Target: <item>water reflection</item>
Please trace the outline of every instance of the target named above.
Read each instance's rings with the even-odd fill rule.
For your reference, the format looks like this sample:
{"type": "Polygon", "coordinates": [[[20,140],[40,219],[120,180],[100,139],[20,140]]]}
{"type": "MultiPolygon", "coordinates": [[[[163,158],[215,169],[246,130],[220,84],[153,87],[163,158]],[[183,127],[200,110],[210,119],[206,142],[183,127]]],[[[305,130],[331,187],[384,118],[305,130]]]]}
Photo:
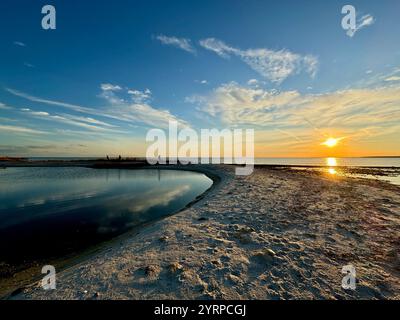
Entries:
{"type": "Polygon", "coordinates": [[[333,167],[337,166],[337,159],[335,158],[329,157],[331,158],[327,158],[326,161],[326,163],[328,166],[333,167]]]}
{"type": "Polygon", "coordinates": [[[337,159],[332,157],[328,157],[330,158],[326,158],[326,165],[330,167],[327,170],[327,172],[331,175],[336,175],[337,173],[336,169],[334,167],[338,166],[337,165],[337,159]]]}
{"type": "Polygon", "coordinates": [[[332,168],[329,168],[328,171],[328,173],[332,175],[336,175],[337,173],[336,169],[332,168]]]}
{"type": "Polygon", "coordinates": [[[111,238],[141,224],[175,212],[182,208],[211,186],[213,182],[203,174],[182,171],[166,170],[98,170],[83,168],[9,168],[0,173],[0,185],[2,189],[0,196],[0,250],[2,254],[1,261],[13,262],[59,256],[80,250],[89,246],[111,238]]]}

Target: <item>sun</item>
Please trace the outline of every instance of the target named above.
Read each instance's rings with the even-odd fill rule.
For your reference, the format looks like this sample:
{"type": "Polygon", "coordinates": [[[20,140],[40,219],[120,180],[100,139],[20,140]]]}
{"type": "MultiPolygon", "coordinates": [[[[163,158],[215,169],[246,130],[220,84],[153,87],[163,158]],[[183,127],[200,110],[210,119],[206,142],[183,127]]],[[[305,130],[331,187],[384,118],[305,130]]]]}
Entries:
{"type": "Polygon", "coordinates": [[[338,143],[341,139],[331,138],[333,137],[329,138],[324,142],[323,141],[322,145],[326,145],[327,147],[331,148],[337,145],[338,143]]]}

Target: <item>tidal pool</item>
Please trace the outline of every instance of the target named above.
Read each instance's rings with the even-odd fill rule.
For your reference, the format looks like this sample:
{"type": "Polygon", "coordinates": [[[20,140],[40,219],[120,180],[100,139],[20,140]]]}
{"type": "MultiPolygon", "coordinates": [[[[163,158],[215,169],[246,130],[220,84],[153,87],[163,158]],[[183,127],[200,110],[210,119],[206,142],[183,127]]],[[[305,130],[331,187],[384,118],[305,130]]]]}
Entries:
{"type": "Polygon", "coordinates": [[[146,169],[133,170],[74,168],[7,168],[0,171],[0,265],[28,264],[34,261],[45,261],[74,253],[113,238],[141,225],[179,211],[211,187],[213,181],[203,174],[189,171],[146,169]]]}

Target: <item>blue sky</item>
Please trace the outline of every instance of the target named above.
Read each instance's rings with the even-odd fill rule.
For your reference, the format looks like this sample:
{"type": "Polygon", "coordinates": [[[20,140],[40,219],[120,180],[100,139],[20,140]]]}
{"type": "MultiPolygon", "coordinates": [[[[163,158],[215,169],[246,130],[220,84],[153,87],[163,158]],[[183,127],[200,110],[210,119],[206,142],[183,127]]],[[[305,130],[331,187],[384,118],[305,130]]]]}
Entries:
{"type": "Polygon", "coordinates": [[[251,127],[256,129],[256,155],[261,156],[315,156],[324,155],[319,142],[329,135],[343,138],[342,148],[338,148],[338,155],[394,154],[398,149],[400,96],[400,25],[399,21],[400,3],[396,1],[115,1],[42,1],[2,0],[0,6],[0,154],[21,155],[83,155],[102,156],[106,154],[141,155],[145,149],[144,137],[150,127],[165,127],[169,120],[176,120],[195,128],[251,127]],[[341,7],[350,3],[356,8],[358,21],[366,24],[351,37],[341,28],[341,7]],[[53,4],[57,11],[57,30],[46,31],[41,28],[41,7],[46,4],[53,4]]]}

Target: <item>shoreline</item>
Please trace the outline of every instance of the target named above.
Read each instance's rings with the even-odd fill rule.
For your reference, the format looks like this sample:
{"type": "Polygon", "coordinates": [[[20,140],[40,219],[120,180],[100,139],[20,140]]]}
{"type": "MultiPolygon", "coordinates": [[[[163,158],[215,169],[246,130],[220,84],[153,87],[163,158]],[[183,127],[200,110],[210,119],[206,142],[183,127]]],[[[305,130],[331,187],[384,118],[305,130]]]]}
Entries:
{"type": "MultiPolygon", "coordinates": [[[[395,213],[400,204],[400,187],[376,180],[339,177],[335,179],[316,172],[304,172],[287,169],[278,170],[267,167],[256,167],[254,173],[247,177],[235,177],[232,166],[213,166],[221,177],[221,183],[189,207],[146,226],[136,234],[129,234],[77,264],[58,273],[57,291],[45,292],[34,284],[21,290],[13,299],[310,299],[350,299],[399,298],[400,282],[400,256],[395,256],[400,246],[394,235],[400,228],[400,217],[395,213]],[[341,266],[350,262],[354,263],[360,276],[359,291],[349,292],[341,288],[341,266]],[[355,253],[348,252],[351,247],[355,253]]],[[[178,169],[192,170],[191,166],[178,166],[178,169]]]]}
{"type": "MultiPolygon", "coordinates": [[[[31,160],[22,158],[18,158],[17,160],[0,160],[0,168],[15,167],[72,167],[76,166],[81,167],[104,168],[130,168],[154,166],[147,163],[146,159],[134,160],[129,159],[127,160],[123,159],[121,160],[115,159],[111,160],[99,159],[68,159],[60,160],[56,159],[46,160],[37,159],[31,160]]],[[[284,168],[290,168],[294,167],[303,168],[329,168],[333,165],[323,164],[325,165],[311,164],[259,164],[255,163],[253,167],[284,168]]],[[[367,165],[363,166],[349,165],[334,165],[333,167],[341,169],[349,168],[372,169],[393,169],[400,170],[400,167],[396,166],[385,166],[367,165]]],[[[203,166],[214,165],[210,163],[206,164],[201,163],[197,164],[190,164],[186,165],[180,164],[170,164],[167,162],[166,164],[156,165],[161,167],[172,166],[184,166],[188,167],[193,166],[203,166]]],[[[235,166],[235,164],[222,164],[220,165],[235,166]]],[[[365,159],[370,159],[376,157],[365,157],[365,159]]],[[[391,158],[398,158],[396,157],[388,157],[391,158]]]]}
{"type": "MultiPolygon", "coordinates": [[[[56,266],[58,271],[63,271],[85,261],[97,253],[113,246],[118,242],[130,237],[133,237],[139,233],[142,228],[149,226],[158,221],[179,213],[187,209],[204,198],[214,189],[218,186],[223,178],[223,176],[218,174],[217,170],[203,167],[199,168],[193,167],[189,169],[183,167],[167,166],[146,166],[142,167],[136,166],[130,167],[119,168],[125,170],[148,169],[173,170],[178,170],[196,172],[203,174],[213,181],[213,184],[205,191],[183,207],[177,211],[159,218],[154,219],[136,226],[130,230],[116,237],[98,244],[76,253],[71,253],[69,256],[50,259],[48,262],[56,266]]],[[[6,279],[12,281],[7,281],[0,291],[0,300],[10,299],[25,289],[31,287],[33,283],[39,281],[43,276],[40,272],[40,267],[36,266],[32,266],[17,272],[12,278],[6,279]]],[[[60,165],[50,166],[45,166],[40,163],[38,167],[65,167],[60,165]]],[[[35,167],[35,163],[31,165],[15,167],[35,167]]],[[[110,168],[88,167],[95,169],[110,169],[110,168]]],[[[67,167],[83,167],[74,165],[69,166],[66,164],[67,167]]]]}

